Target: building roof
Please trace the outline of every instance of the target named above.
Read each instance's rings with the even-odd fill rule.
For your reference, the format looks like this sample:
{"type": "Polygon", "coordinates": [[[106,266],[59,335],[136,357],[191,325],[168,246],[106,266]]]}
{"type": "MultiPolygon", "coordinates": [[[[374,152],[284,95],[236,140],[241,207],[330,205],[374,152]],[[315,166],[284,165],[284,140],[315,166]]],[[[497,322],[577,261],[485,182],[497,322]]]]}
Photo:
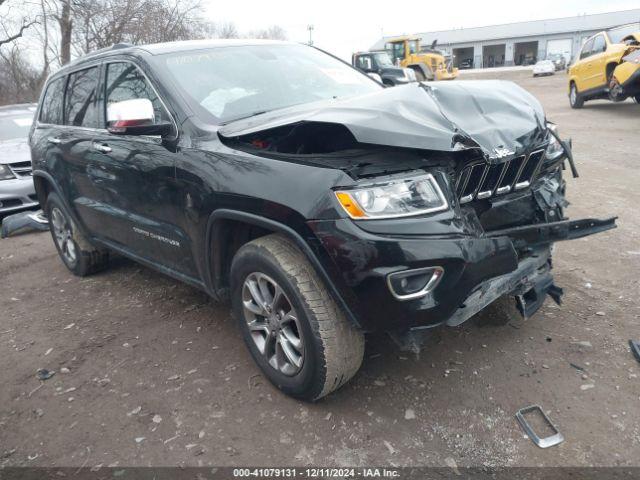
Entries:
{"type": "MultiPolygon", "coordinates": [[[[640,8],[629,10],[587,15],[521,22],[506,24],[416,33],[415,35],[421,37],[422,43],[429,44],[437,39],[439,45],[468,43],[482,41],[486,41],[533,36],[606,30],[615,26],[640,21],[640,8]]],[[[384,36],[374,44],[371,49],[382,49],[387,40],[400,35],[384,36]]]]}

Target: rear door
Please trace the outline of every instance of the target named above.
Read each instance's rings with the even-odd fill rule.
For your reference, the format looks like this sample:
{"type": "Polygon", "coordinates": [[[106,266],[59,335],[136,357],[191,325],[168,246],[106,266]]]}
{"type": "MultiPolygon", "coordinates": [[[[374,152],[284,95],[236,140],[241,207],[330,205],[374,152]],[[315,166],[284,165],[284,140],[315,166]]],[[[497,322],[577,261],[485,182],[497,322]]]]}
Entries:
{"type": "Polygon", "coordinates": [[[591,65],[589,82],[590,88],[606,87],[606,54],[607,44],[603,34],[598,34],[595,38],[589,59],[591,65]]]}
{"type": "MultiPolygon", "coordinates": [[[[171,143],[154,136],[115,135],[103,129],[94,134],[91,159],[88,168],[88,176],[93,185],[94,195],[84,207],[92,212],[93,229],[98,230],[104,240],[139,257],[170,268],[189,275],[195,271],[188,236],[176,225],[183,212],[176,208],[179,204],[175,176],[175,162],[177,153],[171,143]]],[[[169,122],[177,129],[175,121],[149,79],[139,67],[130,61],[114,61],[104,64],[103,105],[101,111],[101,121],[106,124],[106,110],[109,104],[134,99],[148,99],[153,103],[156,123],[169,122]]]]}
{"type": "Polygon", "coordinates": [[[68,192],[69,183],[64,175],[61,142],[63,118],[63,101],[66,82],[66,76],[61,76],[51,80],[46,87],[30,139],[32,161],[34,170],[46,171],[53,175],[64,195],[68,192]],[[61,175],[55,173],[60,171],[61,175]]]}
{"type": "Polygon", "coordinates": [[[94,154],[92,147],[93,143],[93,138],[100,126],[98,100],[101,65],[98,64],[72,72],[68,76],[64,97],[63,110],[64,125],[58,137],[64,162],[64,176],[69,183],[68,192],[68,198],[83,224],[89,227],[89,233],[93,235],[92,219],[87,210],[82,208],[86,198],[92,198],[93,186],[88,175],[88,167],[94,154]]]}
{"type": "Polygon", "coordinates": [[[593,39],[588,39],[585,43],[582,48],[580,53],[578,62],[572,67],[572,71],[575,75],[575,79],[578,91],[582,92],[590,88],[589,86],[590,66],[589,59],[593,45],[593,39]]]}

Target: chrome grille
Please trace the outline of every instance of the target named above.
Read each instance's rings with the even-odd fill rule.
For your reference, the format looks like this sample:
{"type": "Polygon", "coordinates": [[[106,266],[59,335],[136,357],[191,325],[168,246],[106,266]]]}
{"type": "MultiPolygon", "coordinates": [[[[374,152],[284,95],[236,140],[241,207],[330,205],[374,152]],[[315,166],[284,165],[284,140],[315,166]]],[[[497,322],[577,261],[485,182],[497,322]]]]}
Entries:
{"type": "Polygon", "coordinates": [[[479,163],[465,167],[458,176],[456,191],[461,205],[476,199],[483,199],[523,189],[530,185],[538,171],[544,157],[544,150],[538,150],[526,155],[519,156],[500,164],[490,165],[486,163],[479,163]]]}
{"type": "Polygon", "coordinates": [[[9,167],[14,174],[18,177],[32,176],[32,163],[29,161],[25,161],[23,162],[17,162],[9,164],[9,167]]]}

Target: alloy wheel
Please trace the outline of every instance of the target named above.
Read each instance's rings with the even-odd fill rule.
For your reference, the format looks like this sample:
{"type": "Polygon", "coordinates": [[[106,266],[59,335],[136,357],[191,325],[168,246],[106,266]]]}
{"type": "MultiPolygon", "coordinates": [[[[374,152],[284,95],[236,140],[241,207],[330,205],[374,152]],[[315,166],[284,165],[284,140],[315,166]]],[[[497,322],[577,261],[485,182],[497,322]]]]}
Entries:
{"type": "Polygon", "coordinates": [[[270,277],[260,272],[255,272],[248,275],[244,282],[242,290],[242,298],[244,318],[249,329],[250,335],[255,345],[271,367],[283,374],[289,376],[295,375],[302,369],[305,353],[303,336],[299,317],[290,300],[278,283],[270,277]]]}
{"type": "Polygon", "coordinates": [[[74,265],[77,259],[77,254],[75,244],[73,240],[73,234],[70,223],[58,207],[54,207],[51,211],[51,222],[53,229],[55,240],[63,258],[68,265],[74,265]]]}

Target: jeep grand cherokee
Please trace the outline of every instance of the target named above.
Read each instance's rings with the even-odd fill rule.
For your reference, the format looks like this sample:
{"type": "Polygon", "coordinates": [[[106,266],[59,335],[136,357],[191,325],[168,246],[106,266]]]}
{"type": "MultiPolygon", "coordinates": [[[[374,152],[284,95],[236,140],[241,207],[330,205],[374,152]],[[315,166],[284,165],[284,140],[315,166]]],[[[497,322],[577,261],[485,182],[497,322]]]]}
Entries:
{"type": "Polygon", "coordinates": [[[86,275],[105,267],[110,252],[116,252],[204,290],[217,300],[230,299],[248,350],[269,380],[288,394],[313,401],[340,387],[357,372],[364,354],[364,333],[380,329],[400,336],[441,325],[457,326],[498,298],[513,295],[524,317],[533,315],[548,294],[559,303],[562,290],[554,285],[551,273],[551,246],[554,241],[576,238],[615,227],[615,219],[570,221],[565,218],[564,163],[574,166],[569,143],[561,140],[536,99],[511,82],[419,83],[387,89],[340,60],[309,46],[269,41],[204,41],[140,46],[118,45],[80,59],[52,75],[44,90],[30,137],[36,191],[48,215],[54,242],[64,264],[76,275],[86,275]]]}

